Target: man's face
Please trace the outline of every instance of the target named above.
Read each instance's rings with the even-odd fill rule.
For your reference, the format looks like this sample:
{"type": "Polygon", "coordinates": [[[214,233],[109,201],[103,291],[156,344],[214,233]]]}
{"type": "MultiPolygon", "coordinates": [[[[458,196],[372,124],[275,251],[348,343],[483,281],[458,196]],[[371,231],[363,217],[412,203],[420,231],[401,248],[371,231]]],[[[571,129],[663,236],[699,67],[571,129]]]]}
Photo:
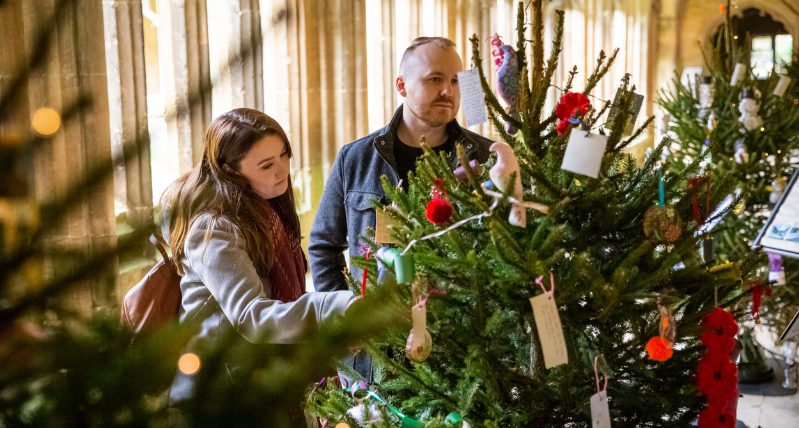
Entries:
{"type": "Polygon", "coordinates": [[[457,72],[462,71],[462,63],[460,57],[454,49],[444,49],[434,44],[430,43],[418,47],[404,68],[403,73],[397,80],[397,87],[399,94],[405,98],[405,104],[410,108],[411,112],[427,125],[433,127],[443,126],[454,119],[458,111],[460,102],[460,95],[457,72]]]}

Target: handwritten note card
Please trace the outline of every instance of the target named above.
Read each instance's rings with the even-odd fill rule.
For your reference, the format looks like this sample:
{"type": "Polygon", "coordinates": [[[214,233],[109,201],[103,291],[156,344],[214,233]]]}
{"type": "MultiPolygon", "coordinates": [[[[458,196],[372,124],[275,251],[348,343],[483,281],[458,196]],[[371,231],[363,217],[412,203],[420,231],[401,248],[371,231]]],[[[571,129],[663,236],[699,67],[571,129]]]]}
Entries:
{"type": "Polygon", "coordinates": [[[592,417],[592,428],[611,428],[609,409],[607,398],[607,391],[601,391],[591,396],[590,402],[592,417]]]}
{"type": "Polygon", "coordinates": [[[479,76],[477,69],[470,69],[458,73],[458,79],[465,118],[467,127],[480,124],[487,122],[486,108],[479,76]]]}
{"type": "Polygon", "coordinates": [[[561,323],[554,298],[550,293],[545,293],[530,299],[534,314],[537,330],[542,347],[545,365],[547,369],[559,365],[568,363],[566,346],[561,323]]]}

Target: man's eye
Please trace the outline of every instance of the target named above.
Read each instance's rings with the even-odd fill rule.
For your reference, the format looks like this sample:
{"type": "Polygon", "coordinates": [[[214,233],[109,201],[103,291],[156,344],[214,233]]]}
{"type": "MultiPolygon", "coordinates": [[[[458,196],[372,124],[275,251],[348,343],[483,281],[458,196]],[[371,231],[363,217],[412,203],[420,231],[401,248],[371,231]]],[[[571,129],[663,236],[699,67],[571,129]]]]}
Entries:
{"type": "Polygon", "coordinates": [[[453,79],[452,82],[453,85],[457,85],[458,83],[458,79],[453,79]]]}

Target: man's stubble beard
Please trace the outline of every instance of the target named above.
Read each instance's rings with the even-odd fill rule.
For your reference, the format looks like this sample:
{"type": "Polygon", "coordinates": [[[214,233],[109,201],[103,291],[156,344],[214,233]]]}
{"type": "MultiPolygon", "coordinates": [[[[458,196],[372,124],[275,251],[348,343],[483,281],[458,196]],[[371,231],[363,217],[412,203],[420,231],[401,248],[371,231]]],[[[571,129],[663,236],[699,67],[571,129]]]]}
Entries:
{"type": "Polygon", "coordinates": [[[453,99],[453,108],[449,114],[434,114],[431,107],[418,102],[414,96],[408,96],[409,100],[408,107],[414,115],[427,125],[431,127],[440,127],[445,125],[454,119],[457,112],[457,110],[453,99]],[[435,117],[433,116],[444,116],[442,117],[435,117]]]}

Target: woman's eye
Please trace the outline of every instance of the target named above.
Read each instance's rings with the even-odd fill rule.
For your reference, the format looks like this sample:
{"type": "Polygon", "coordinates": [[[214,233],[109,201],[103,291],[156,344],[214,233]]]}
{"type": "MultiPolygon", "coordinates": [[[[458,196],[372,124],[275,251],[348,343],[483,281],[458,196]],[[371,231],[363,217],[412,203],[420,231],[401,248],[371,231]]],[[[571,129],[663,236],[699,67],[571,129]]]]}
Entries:
{"type": "Polygon", "coordinates": [[[267,170],[271,168],[273,164],[269,164],[262,167],[263,170],[267,170]]]}
{"type": "Polygon", "coordinates": [[[436,77],[429,79],[433,82],[437,82],[441,79],[440,78],[436,77]]]}

